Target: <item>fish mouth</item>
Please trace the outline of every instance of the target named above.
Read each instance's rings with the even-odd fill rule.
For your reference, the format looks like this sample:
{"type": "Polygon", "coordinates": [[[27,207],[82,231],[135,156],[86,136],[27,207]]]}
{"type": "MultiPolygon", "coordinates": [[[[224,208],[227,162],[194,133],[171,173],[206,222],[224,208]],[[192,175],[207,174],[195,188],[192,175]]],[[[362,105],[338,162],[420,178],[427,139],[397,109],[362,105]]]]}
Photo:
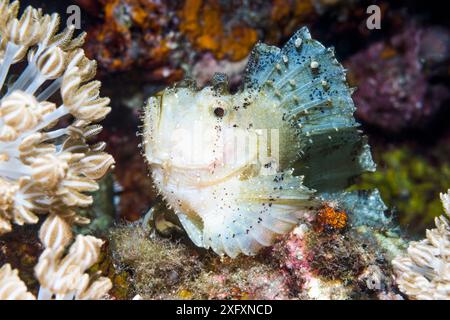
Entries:
{"type": "Polygon", "coordinates": [[[208,173],[211,169],[207,167],[203,166],[199,167],[189,166],[179,166],[171,164],[166,161],[157,160],[152,162],[149,161],[152,166],[156,169],[156,168],[160,169],[164,176],[174,175],[184,177],[183,182],[188,186],[199,188],[205,188],[222,183],[227,180],[238,177],[243,174],[248,170],[251,165],[247,165],[239,167],[234,170],[232,170],[223,176],[215,177],[211,175],[211,178],[203,180],[199,177],[199,172],[202,171],[208,173]]]}

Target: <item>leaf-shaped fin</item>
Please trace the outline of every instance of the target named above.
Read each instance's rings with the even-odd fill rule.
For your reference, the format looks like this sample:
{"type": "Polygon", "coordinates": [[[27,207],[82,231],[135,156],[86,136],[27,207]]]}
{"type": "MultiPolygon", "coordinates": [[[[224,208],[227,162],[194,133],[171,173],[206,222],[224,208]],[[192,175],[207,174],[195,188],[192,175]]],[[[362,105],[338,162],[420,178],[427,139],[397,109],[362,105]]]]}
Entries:
{"type": "Polygon", "coordinates": [[[305,185],[322,192],[333,192],[344,189],[350,185],[354,177],[358,176],[365,171],[375,171],[375,167],[367,141],[366,137],[360,135],[357,131],[350,128],[344,128],[336,132],[332,132],[328,135],[317,135],[311,139],[310,145],[305,150],[301,157],[294,166],[294,167],[299,174],[305,175],[305,185]]]}
{"type": "MultiPolygon", "coordinates": [[[[246,255],[254,255],[262,247],[272,245],[277,235],[288,233],[298,224],[299,220],[304,214],[318,205],[317,201],[312,198],[312,191],[302,186],[302,177],[293,177],[289,171],[275,175],[254,177],[248,180],[238,182],[239,195],[226,205],[218,204],[216,208],[199,214],[203,219],[203,242],[201,246],[212,249],[219,254],[226,254],[234,259],[240,252],[246,255]]],[[[182,220],[190,218],[186,216],[180,219],[187,230],[190,236],[195,242],[199,243],[198,229],[192,229],[192,221],[187,222],[182,220]]],[[[225,186],[225,192],[230,192],[225,186]]]]}
{"type": "Polygon", "coordinates": [[[375,171],[375,165],[372,160],[369,148],[365,139],[358,130],[359,125],[355,120],[353,114],[355,109],[351,96],[352,90],[348,87],[344,68],[336,59],[332,48],[326,48],[316,40],[312,39],[307,28],[302,28],[290,39],[282,49],[261,44],[257,45],[252,53],[247,70],[245,89],[259,90],[258,100],[270,100],[270,105],[257,101],[257,105],[267,105],[271,107],[275,104],[283,110],[283,118],[293,128],[299,142],[299,158],[294,165],[298,172],[305,176],[305,185],[323,192],[332,192],[348,186],[352,178],[366,171],[375,171]]]}

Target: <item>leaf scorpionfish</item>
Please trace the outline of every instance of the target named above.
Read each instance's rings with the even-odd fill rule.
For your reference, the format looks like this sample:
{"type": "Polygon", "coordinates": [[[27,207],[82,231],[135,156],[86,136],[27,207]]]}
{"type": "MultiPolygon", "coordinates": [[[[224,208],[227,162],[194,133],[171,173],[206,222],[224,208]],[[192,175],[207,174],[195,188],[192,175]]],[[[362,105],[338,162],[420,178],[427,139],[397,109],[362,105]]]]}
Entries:
{"type": "Polygon", "coordinates": [[[366,140],[353,116],[355,109],[343,67],[336,59],[332,48],[327,48],[312,38],[307,28],[302,28],[294,34],[282,49],[260,43],[256,45],[250,56],[242,86],[236,93],[230,94],[226,77],[217,73],[210,85],[200,90],[192,83],[182,84],[167,89],[150,98],[145,109],[143,138],[145,157],[149,164],[155,185],[167,203],[174,211],[192,241],[199,247],[210,248],[218,254],[235,258],[238,254],[255,255],[261,247],[272,245],[277,236],[291,231],[305,215],[316,212],[321,205],[320,194],[337,192],[348,186],[354,177],[366,171],[376,170],[366,140]]]}

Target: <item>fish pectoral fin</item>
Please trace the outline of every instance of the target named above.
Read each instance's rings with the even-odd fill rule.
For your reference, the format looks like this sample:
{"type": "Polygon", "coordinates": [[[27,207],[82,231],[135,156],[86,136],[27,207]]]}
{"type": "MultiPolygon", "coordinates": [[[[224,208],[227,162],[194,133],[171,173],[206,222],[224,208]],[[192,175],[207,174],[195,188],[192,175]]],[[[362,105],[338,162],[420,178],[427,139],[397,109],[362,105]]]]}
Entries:
{"type": "Polygon", "coordinates": [[[315,190],[309,189],[303,185],[303,176],[293,176],[291,170],[287,170],[285,171],[271,175],[262,175],[243,181],[240,190],[239,201],[253,203],[262,203],[262,202],[280,205],[288,205],[300,207],[309,207],[317,202],[314,197],[315,190]]]}
{"type": "Polygon", "coordinates": [[[276,175],[255,177],[248,180],[240,182],[239,196],[225,206],[221,206],[212,212],[202,214],[204,221],[203,239],[205,248],[211,248],[218,254],[226,254],[234,259],[240,253],[247,255],[254,255],[263,247],[272,245],[277,236],[290,232],[299,222],[303,216],[318,205],[318,201],[313,196],[313,191],[301,185],[302,178],[292,176],[291,172],[285,172],[276,175]]]}
{"type": "Polygon", "coordinates": [[[203,222],[202,222],[200,217],[195,216],[189,215],[179,212],[178,211],[177,215],[180,221],[188,235],[195,245],[199,247],[204,247],[203,236],[203,222]]]}

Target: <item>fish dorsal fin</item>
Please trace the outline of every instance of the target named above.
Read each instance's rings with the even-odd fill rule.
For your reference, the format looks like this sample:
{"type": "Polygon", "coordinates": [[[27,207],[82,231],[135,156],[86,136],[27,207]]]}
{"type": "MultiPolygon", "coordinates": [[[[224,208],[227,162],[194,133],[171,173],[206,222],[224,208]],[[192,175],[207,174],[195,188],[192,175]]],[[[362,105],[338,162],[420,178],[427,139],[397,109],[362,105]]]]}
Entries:
{"type": "Polygon", "coordinates": [[[245,81],[245,85],[248,90],[249,87],[256,88],[261,88],[269,80],[274,80],[278,81],[285,78],[286,74],[282,72],[283,68],[292,70],[298,68],[298,64],[292,64],[298,61],[302,62],[306,60],[308,52],[304,51],[304,43],[306,40],[313,41],[307,28],[303,27],[295,33],[282,49],[275,46],[270,46],[263,43],[258,43],[252,50],[246,70],[245,81]],[[289,57],[294,59],[289,61],[289,57]],[[279,68],[277,68],[277,64],[279,64],[279,68]]]}
{"type": "Polygon", "coordinates": [[[324,47],[321,43],[311,38],[308,28],[302,28],[288,41],[282,49],[264,44],[258,44],[253,51],[249,60],[245,84],[247,88],[258,88],[265,98],[277,101],[278,106],[284,110],[286,120],[291,122],[300,128],[302,133],[312,135],[328,129],[325,125],[324,118],[336,128],[345,127],[354,127],[358,126],[353,116],[355,109],[351,96],[351,91],[346,82],[345,70],[335,58],[333,49],[324,47]]]}
{"type": "Polygon", "coordinates": [[[347,84],[345,70],[334,56],[334,49],[325,47],[319,42],[311,38],[308,28],[301,28],[281,49],[259,43],[252,52],[248,65],[244,90],[252,89],[260,92],[254,99],[260,99],[255,105],[275,105],[282,110],[284,119],[294,130],[299,146],[298,159],[289,163],[305,176],[305,185],[323,192],[335,191],[348,186],[352,178],[366,171],[374,171],[375,167],[366,140],[357,129],[359,125],[354,118],[355,107],[351,97],[352,91],[347,84]]]}
{"type": "Polygon", "coordinates": [[[203,220],[203,228],[199,229],[188,215],[180,215],[180,220],[196,245],[207,248],[212,248],[217,254],[225,254],[233,258],[240,253],[247,255],[254,255],[262,247],[272,245],[276,236],[290,232],[298,223],[300,218],[317,206],[318,202],[312,197],[313,191],[303,186],[301,177],[293,177],[289,171],[269,176],[257,176],[245,181],[239,181],[233,186],[220,186],[221,196],[236,192],[236,197],[225,199],[223,203],[217,202],[217,206],[199,214],[203,220]]]}

